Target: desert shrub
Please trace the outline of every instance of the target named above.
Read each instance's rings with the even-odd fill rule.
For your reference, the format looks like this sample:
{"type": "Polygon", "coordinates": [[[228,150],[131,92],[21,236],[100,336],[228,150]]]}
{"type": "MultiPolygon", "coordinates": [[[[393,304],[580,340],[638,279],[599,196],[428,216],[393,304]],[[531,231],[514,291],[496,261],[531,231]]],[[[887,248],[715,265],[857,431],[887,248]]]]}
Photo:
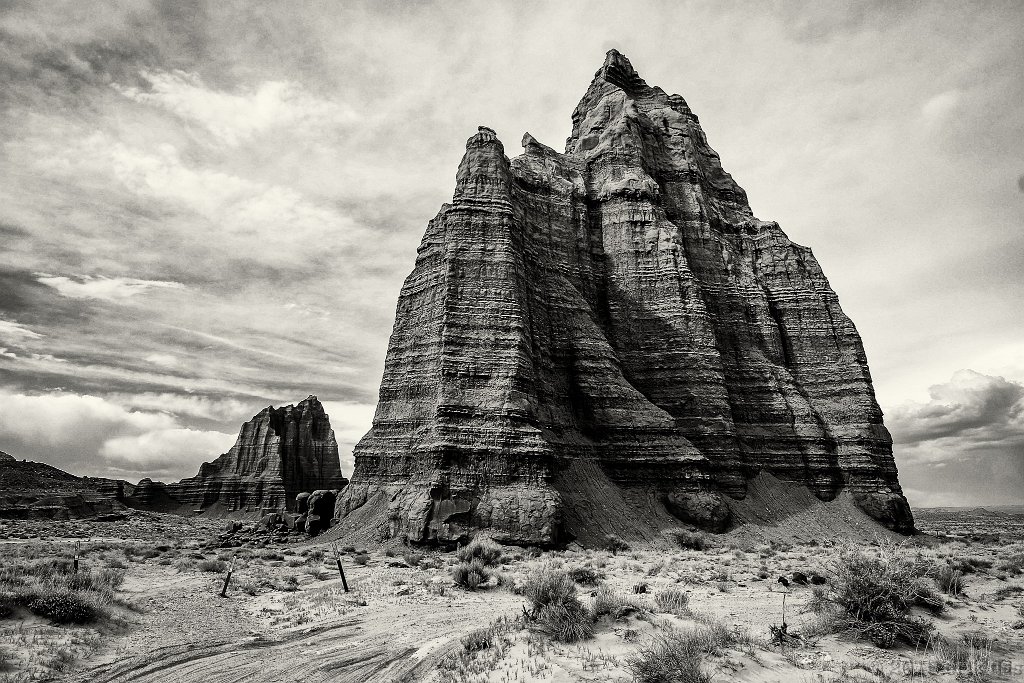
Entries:
{"type": "Polygon", "coordinates": [[[994,592],[992,597],[993,601],[999,601],[1024,593],[1024,587],[1013,585],[1010,585],[999,588],[994,592]]]}
{"type": "Polygon", "coordinates": [[[218,559],[203,559],[196,564],[196,566],[200,571],[209,572],[222,572],[226,570],[227,566],[225,561],[218,559]]]}
{"type": "Polygon", "coordinates": [[[474,539],[468,544],[458,550],[457,557],[460,562],[467,563],[478,559],[483,565],[494,566],[500,563],[502,555],[502,547],[489,538],[479,537],[474,539]]]}
{"type": "Polygon", "coordinates": [[[476,590],[490,579],[492,574],[485,564],[479,559],[474,559],[471,561],[465,561],[461,562],[454,567],[452,571],[452,577],[456,585],[471,590],[476,590]]]}
{"type": "Polygon", "coordinates": [[[935,571],[933,577],[936,583],[943,592],[953,596],[958,596],[962,594],[965,586],[962,572],[950,565],[943,565],[935,571]]]}
{"type": "Polygon", "coordinates": [[[596,571],[589,567],[580,566],[569,570],[568,575],[576,584],[590,586],[596,585],[599,581],[600,577],[596,571]]]}
{"type": "Polygon", "coordinates": [[[958,640],[939,635],[930,639],[924,650],[933,654],[936,670],[953,672],[957,674],[959,680],[963,678],[970,681],[981,681],[988,680],[987,674],[993,671],[992,662],[993,643],[988,637],[977,633],[962,634],[958,640]]]}
{"type": "Polygon", "coordinates": [[[491,647],[495,633],[494,628],[490,626],[476,629],[467,634],[460,639],[464,650],[468,652],[483,650],[491,647]]]}
{"type": "Polygon", "coordinates": [[[100,568],[73,573],[66,578],[66,585],[71,590],[112,591],[120,587],[123,583],[125,576],[124,571],[107,568],[100,568]]]}
{"type": "Polygon", "coordinates": [[[1024,552],[1016,552],[1010,554],[1005,558],[1001,559],[996,566],[999,569],[1011,575],[1015,576],[1024,573],[1024,552]]]}
{"type": "Polygon", "coordinates": [[[578,599],[545,605],[535,615],[531,628],[536,631],[554,640],[566,643],[572,643],[591,638],[593,634],[593,623],[589,612],[578,599]]]}
{"type": "Polygon", "coordinates": [[[531,629],[557,641],[569,643],[589,638],[593,636],[592,616],[577,596],[576,585],[567,572],[551,567],[547,567],[527,580],[523,587],[523,594],[531,603],[531,611],[529,615],[531,629]]]}
{"type": "Polygon", "coordinates": [[[643,612],[645,608],[643,603],[637,598],[623,595],[606,586],[600,586],[596,592],[591,609],[593,618],[597,620],[605,616],[609,616],[615,619],[633,612],[643,612]]]}
{"type": "Polygon", "coordinates": [[[83,624],[95,621],[99,615],[96,606],[80,595],[70,591],[53,590],[44,593],[27,604],[28,609],[35,614],[47,618],[58,624],[83,624]]]}
{"type": "Polygon", "coordinates": [[[522,590],[524,596],[529,600],[534,611],[546,605],[559,603],[575,599],[577,595],[575,583],[566,572],[547,567],[541,571],[530,576],[523,585],[522,590]]]}
{"type": "Polygon", "coordinates": [[[658,592],[655,596],[655,604],[660,611],[679,615],[683,615],[688,612],[689,600],[689,594],[680,588],[670,587],[658,592]]]}
{"type": "Polygon", "coordinates": [[[367,565],[370,559],[369,555],[365,553],[359,553],[353,556],[353,561],[356,565],[363,566],[367,565]]]}
{"type": "Polygon", "coordinates": [[[419,566],[424,557],[423,553],[413,551],[409,551],[403,554],[403,561],[409,566],[414,568],[419,566]]]}
{"type": "Polygon", "coordinates": [[[329,577],[330,573],[322,567],[306,567],[303,571],[315,580],[320,581],[325,580],[329,577]]]}
{"type": "Polygon", "coordinates": [[[713,680],[703,664],[703,653],[699,644],[692,631],[675,631],[656,639],[648,645],[641,646],[636,653],[627,660],[627,666],[637,683],[709,683],[713,680]]]}
{"type": "Polygon", "coordinates": [[[285,559],[283,554],[272,550],[263,550],[258,553],[258,557],[263,560],[272,561],[282,561],[285,559]]]}
{"type": "Polygon", "coordinates": [[[125,561],[117,557],[109,557],[105,560],[107,567],[114,569],[126,569],[127,565],[125,561]]]}
{"type": "Polygon", "coordinates": [[[992,568],[994,564],[992,560],[975,556],[969,556],[952,561],[952,566],[963,574],[969,574],[978,572],[978,571],[992,568]]]}
{"type": "Polygon", "coordinates": [[[873,555],[849,546],[840,549],[832,564],[832,582],[827,588],[821,587],[815,604],[820,611],[833,604],[837,609],[834,620],[836,628],[848,631],[881,647],[890,647],[901,641],[915,645],[925,640],[933,628],[927,621],[911,616],[911,608],[917,604],[941,611],[941,600],[928,585],[926,577],[931,569],[926,563],[902,556],[903,547],[893,544],[884,544],[873,555]]]}
{"type": "Polygon", "coordinates": [[[756,640],[744,629],[737,627],[730,628],[723,622],[711,615],[700,613],[693,613],[693,618],[701,625],[689,632],[689,637],[693,639],[700,651],[706,654],[720,655],[725,649],[741,645],[751,647],[756,644],[756,640]]]}
{"type": "Polygon", "coordinates": [[[699,551],[709,548],[712,544],[706,534],[699,532],[690,531],[685,529],[671,529],[665,533],[681,548],[699,551]]]}
{"type": "Polygon", "coordinates": [[[603,539],[600,547],[615,554],[621,551],[629,550],[630,545],[615,534],[608,534],[603,539]]]}
{"type": "Polygon", "coordinates": [[[174,562],[174,566],[177,571],[181,573],[194,569],[196,565],[196,561],[191,558],[180,558],[174,562]]]}

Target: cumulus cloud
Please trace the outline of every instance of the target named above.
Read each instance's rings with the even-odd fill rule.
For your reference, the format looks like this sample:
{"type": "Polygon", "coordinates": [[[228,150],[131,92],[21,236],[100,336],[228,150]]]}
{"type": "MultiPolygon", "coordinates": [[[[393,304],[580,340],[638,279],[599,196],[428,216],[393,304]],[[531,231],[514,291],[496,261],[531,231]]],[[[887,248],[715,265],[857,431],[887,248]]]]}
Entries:
{"type": "Polygon", "coordinates": [[[33,395],[0,391],[0,435],[47,448],[76,451],[90,441],[102,440],[111,435],[145,431],[173,427],[173,418],[166,415],[132,411],[97,396],[57,392],[33,395]]]}
{"type": "Polygon", "coordinates": [[[195,475],[200,464],[213,459],[230,448],[235,438],[232,434],[210,431],[201,431],[188,428],[173,428],[152,431],[137,435],[116,437],[106,440],[98,453],[112,470],[139,478],[143,476],[156,478],[161,477],[175,480],[195,475]]]}
{"type": "Polygon", "coordinates": [[[949,382],[932,386],[929,390],[930,400],[926,403],[908,402],[892,410],[887,420],[897,444],[916,448],[917,457],[941,458],[944,453],[969,451],[1000,444],[1010,447],[1024,446],[1024,385],[1001,377],[991,376],[966,369],[955,372],[949,382]],[[919,448],[925,444],[932,444],[929,449],[919,448]]]}
{"type": "Polygon", "coordinates": [[[113,85],[116,90],[131,100],[164,108],[184,119],[201,125],[221,141],[229,145],[237,145],[257,135],[278,127],[293,127],[305,133],[315,135],[327,126],[351,122],[358,118],[352,108],[312,96],[298,83],[283,81],[266,81],[253,88],[241,89],[234,94],[208,88],[197,74],[180,71],[164,72],[144,71],[141,75],[149,87],[113,85]]]}
{"type": "MultiPolygon", "coordinates": [[[[119,472],[142,471],[152,464],[154,471],[193,474],[191,470],[195,462],[215,456],[230,446],[232,437],[216,430],[206,431],[183,427],[176,417],[166,412],[132,409],[119,402],[98,396],[56,392],[30,394],[0,389],[0,449],[19,457],[45,462],[78,474],[116,477],[119,472]],[[131,469],[133,463],[139,463],[135,469],[131,469]]],[[[157,403],[158,397],[141,397],[138,404],[157,403]]]]}
{"type": "Polygon", "coordinates": [[[145,280],[125,277],[83,276],[77,277],[57,276],[44,273],[37,273],[36,278],[39,282],[53,288],[64,297],[75,299],[92,299],[114,301],[127,299],[154,289],[185,289],[183,284],[171,281],[145,280]]]}

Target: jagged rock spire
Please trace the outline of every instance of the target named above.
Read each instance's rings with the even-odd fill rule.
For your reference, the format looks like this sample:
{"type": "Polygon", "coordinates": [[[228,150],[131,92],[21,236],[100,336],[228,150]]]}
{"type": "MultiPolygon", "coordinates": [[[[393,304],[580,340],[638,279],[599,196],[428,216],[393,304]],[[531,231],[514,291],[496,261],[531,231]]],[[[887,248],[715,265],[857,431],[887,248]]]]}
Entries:
{"type": "Polygon", "coordinates": [[[429,224],[413,270],[402,288],[373,427],[356,447],[354,481],[339,500],[336,515],[352,534],[371,527],[418,541],[455,541],[483,529],[509,543],[555,544],[574,538],[588,543],[610,532],[650,538],[680,520],[718,530],[727,527],[752,478],[761,473],[805,486],[823,501],[845,496],[890,528],[909,532],[914,523],[899,483],[861,342],[809,249],[792,243],[775,223],[758,220],[682,98],[648,86],[622,54],[612,49],[573,114],[573,131],[561,155],[524,134],[524,154],[508,162],[493,130],[483,127],[470,139],[458,172],[454,199],[429,224]]]}

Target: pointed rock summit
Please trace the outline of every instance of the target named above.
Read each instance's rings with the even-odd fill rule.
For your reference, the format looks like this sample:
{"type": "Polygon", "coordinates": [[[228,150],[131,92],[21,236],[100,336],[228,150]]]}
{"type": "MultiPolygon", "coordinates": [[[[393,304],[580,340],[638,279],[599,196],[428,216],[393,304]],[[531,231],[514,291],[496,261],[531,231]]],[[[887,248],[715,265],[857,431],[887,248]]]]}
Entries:
{"type": "Polygon", "coordinates": [[[189,509],[215,509],[221,512],[258,512],[294,510],[296,496],[302,492],[343,488],[348,481],[341,474],[338,446],[326,412],[316,396],[310,396],[297,404],[276,408],[270,405],[243,425],[232,448],[212,462],[204,463],[196,476],[166,486],[167,493],[189,509]]]}
{"type": "Polygon", "coordinates": [[[741,522],[747,493],[779,481],[828,502],[843,497],[892,530],[910,532],[914,521],[902,493],[861,341],[810,250],[790,241],[776,223],[754,218],[744,192],[725,171],[684,99],[645,84],[625,56],[612,49],[572,116],[573,128],[562,155],[525,134],[524,153],[510,161],[493,130],[483,127],[470,139],[457,175],[454,199],[429,223],[412,272],[402,287],[373,426],[355,448],[355,471],[334,512],[344,532],[407,537],[414,541],[456,541],[484,529],[504,542],[553,545],[573,539],[593,543],[609,532],[648,539],[681,521],[719,531],[741,522]]]}

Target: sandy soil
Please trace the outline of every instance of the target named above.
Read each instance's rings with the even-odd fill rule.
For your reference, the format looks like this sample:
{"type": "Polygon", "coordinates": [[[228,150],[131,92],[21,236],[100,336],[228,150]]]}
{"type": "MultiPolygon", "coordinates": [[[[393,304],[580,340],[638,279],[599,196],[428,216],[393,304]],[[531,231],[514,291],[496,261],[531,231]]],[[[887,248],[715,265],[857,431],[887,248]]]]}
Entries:
{"type": "MultiPolygon", "coordinates": [[[[342,553],[350,592],[344,592],[331,555],[315,545],[204,550],[175,519],[137,522],[128,541],[103,541],[84,556],[84,564],[127,566],[120,593],[134,608],[120,611],[118,628],[55,627],[23,613],[0,622],[0,647],[29,648],[40,635],[83,643],[63,666],[48,670],[53,679],[75,681],[416,681],[632,681],[627,661],[642,647],[674,629],[714,620],[748,636],[747,641],[707,658],[706,665],[719,681],[952,681],[965,672],[937,671],[930,653],[901,647],[888,650],[833,635],[791,643],[785,649],[768,642],[768,626],[782,622],[783,594],[790,631],[802,632],[813,620],[810,586],[781,587],[777,577],[825,570],[836,549],[829,543],[783,543],[749,525],[742,533],[716,538],[714,547],[696,552],[654,542],[616,554],[601,550],[537,551],[505,548],[499,587],[473,592],[454,587],[450,577],[455,553],[429,552],[412,568],[395,551],[373,550],[366,565],[356,564],[356,552],[342,553]],[[615,621],[605,618],[596,625],[594,638],[571,645],[553,642],[516,622],[527,602],[513,589],[545,567],[589,567],[602,576],[602,582],[646,608],[615,621]],[[670,587],[688,592],[691,611],[680,616],[659,611],[655,597],[670,587]],[[494,624],[492,647],[469,653],[461,642],[466,633],[494,624]],[[219,597],[224,575],[217,557],[235,566],[227,597],[219,597]],[[157,545],[168,550],[142,552],[157,545]]],[[[1024,680],[1024,575],[1005,569],[1007,558],[1024,551],[1024,537],[1009,523],[1002,537],[990,518],[981,516],[981,538],[917,539],[904,550],[939,560],[972,558],[977,568],[965,576],[963,593],[947,597],[948,609],[933,621],[938,631],[956,640],[966,634],[983,634],[989,644],[986,676],[968,680],[1024,680]]],[[[42,542],[60,546],[71,539],[6,539],[8,543],[42,542]]],[[[32,680],[9,666],[0,681],[32,680]]],[[[580,586],[580,596],[588,604],[595,588],[580,586]]],[[[23,658],[41,663],[41,655],[23,658]]]]}

